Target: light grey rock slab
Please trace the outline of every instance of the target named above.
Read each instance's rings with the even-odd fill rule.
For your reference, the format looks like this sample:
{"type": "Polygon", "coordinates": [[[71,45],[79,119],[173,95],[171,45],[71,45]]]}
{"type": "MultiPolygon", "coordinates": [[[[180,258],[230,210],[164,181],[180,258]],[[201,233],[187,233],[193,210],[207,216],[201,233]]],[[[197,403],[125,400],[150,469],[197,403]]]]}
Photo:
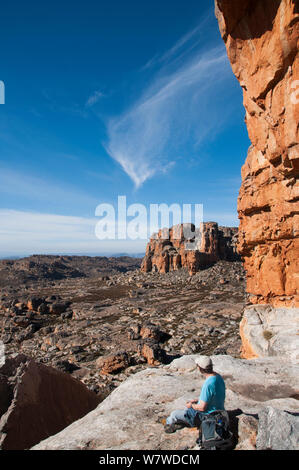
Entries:
{"type": "MultiPolygon", "coordinates": [[[[193,448],[197,435],[194,430],[184,429],[173,434],[165,434],[161,419],[167,417],[172,410],[183,408],[187,399],[198,397],[204,379],[195,368],[194,358],[200,355],[191,355],[174,360],[170,365],[147,369],[131,376],[116,389],[94,410],[59,433],[36,445],[33,449],[172,449],[193,448]]],[[[223,375],[227,386],[226,403],[226,410],[241,409],[243,413],[258,413],[267,405],[283,410],[294,411],[298,410],[298,402],[293,396],[299,388],[299,366],[282,360],[270,358],[249,360],[236,359],[229,356],[212,356],[215,370],[223,375]]]]}

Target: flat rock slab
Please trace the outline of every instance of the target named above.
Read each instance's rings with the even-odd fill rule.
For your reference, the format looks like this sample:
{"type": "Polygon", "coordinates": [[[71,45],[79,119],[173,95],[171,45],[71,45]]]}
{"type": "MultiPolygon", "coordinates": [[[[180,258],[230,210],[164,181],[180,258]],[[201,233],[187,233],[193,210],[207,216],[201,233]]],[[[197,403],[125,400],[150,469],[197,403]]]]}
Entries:
{"type": "MultiPolygon", "coordinates": [[[[163,418],[167,417],[173,409],[183,409],[187,399],[197,397],[204,380],[195,368],[194,358],[199,355],[190,355],[174,360],[170,365],[146,369],[130,377],[108,396],[98,407],[83,418],[69,426],[61,432],[36,445],[33,449],[131,449],[157,450],[168,449],[190,449],[194,447],[198,433],[196,429],[183,429],[173,434],[165,434],[163,426],[163,418]]],[[[290,364],[275,358],[255,359],[250,361],[217,355],[212,357],[216,369],[224,378],[227,386],[226,409],[230,411],[240,409],[240,413],[257,414],[267,406],[282,410],[294,411],[298,410],[298,402],[294,397],[299,386],[299,366],[290,364]]]]}

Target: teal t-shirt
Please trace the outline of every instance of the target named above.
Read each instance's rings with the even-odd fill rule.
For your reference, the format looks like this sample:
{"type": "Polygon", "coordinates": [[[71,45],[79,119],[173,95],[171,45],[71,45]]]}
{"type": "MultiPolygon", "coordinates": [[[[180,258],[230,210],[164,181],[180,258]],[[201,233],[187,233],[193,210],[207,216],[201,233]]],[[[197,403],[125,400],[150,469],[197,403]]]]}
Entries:
{"type": "Polygon", "coordinates": [[[201,400],[207,403],[207,407],[204,413],[209,413],[215,410],[224,410],[225,394],[225,384],[223,378],[217,374],[218,375],[208,377],[205,381],[201,390],[199,401],[201,400]]]}

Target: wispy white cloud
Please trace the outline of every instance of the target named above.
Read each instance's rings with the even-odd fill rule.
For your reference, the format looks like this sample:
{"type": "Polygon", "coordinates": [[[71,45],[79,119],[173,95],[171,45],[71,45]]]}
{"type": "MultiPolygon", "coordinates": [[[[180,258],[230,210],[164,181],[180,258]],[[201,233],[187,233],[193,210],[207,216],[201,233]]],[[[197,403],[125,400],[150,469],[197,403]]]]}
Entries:
{"type": "Polygon", "coordinates": [[[145,251],[146,240],[100,240],[96,238],[95,231],[95,226],[99,219],[96,217],[92,218],[43,213],[38,213],[27,211],[21,211],[6,209],[0,209],[0,256],[15,255],[41,254],[64,253],[84,254],[109,253],[117,253],[121,252],[136,253],[145,251]]]}
{"type": "Polygon", "coordinates": [[[205,34],[205,27],[211,19],[211,14],[209,11],[201,20],[196,27],[189,31],[178,40],[170,49],[165,52],[161,54],[157,54],[144,65],[143,70],[148,69],[158,64],[164,64],[168,62],[173,58],[176,63],[181,56],[181,55],[186,57],[187,53],[189,53],[202,41],[205,34]]]}
{"type": "Polygon", "coordinates": [[[90,95],[86,102],[85,106],[87,107],[91,107],[95,105],[104,95],[100,90],[96,90],[93,94],[90,95]]]}
{"type": "Polygon", "coordinates": [[[0,209],[0,216],[2,223],[0,227],[0,233],[2,237],[4,234],[19,235],[23,236],[27,234],[36,238],[46,234],[46,238],[49,239],[55,237],[68,240],[76,239],[83,234],[90,239],[93,234],[96,221],[96,218],[89,218],[42,213],[26,211],[22,211],[6,209],[0,209]]]}
{"type": "Polygon", "coordinates": [[[198,152],[198,145],[207,137],[215,136],[221,128],[226,118],[228,109],[219,109],[219,95],[225,92],[225,86],[231,77],[231,71],[223,44],[215,47],[205,45],[205,50],[202,50],[200,38],[204,32],[202,24],[183,37],[168,51],[159,58],[155,57],[146,67],[147,69],[160,63],[159,70],[154,73],[148,86],[144,88],[139,97],[123,114],[111,120],[108,124],[108,141],[106,148],[110,156],[117,161],[132,180],[137,188],[154,175],[168,169],[174,164],[178,157],[190,150],[198,152]]]}

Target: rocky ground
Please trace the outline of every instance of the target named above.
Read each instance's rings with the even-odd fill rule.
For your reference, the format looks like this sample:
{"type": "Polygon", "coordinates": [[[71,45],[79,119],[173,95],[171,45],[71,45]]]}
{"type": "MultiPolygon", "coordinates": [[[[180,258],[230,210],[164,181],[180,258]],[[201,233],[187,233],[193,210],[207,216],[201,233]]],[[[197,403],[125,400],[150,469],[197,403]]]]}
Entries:
{"type": "Polygon", "coordinates": [[[38,260],[43,268],[39,268],[33,259],[18,260],[18,268],[14,268],[3,261],[4,269],[0,269],[1,290],[0,301],[0,339],[5,343],[6,353],[21,352],[38,361],[53,366],[78,378],[103,398],[128,377],[146,367],[170,363],[172,359],[184,354],[227,354],[239,358],[240,351],[239,324],[245,302],[245,277],[241,262],[221,261],[191,277],[184,269],[164,274],[139,272],[140,260],[127,258],[121,259],[119,264],[104,260],[104,265],[84,257],[83,263],[76,257],[60,257],[59,261],[50,257],[50,264],[55,264],[56,275],[48,275],[54,272],[47,259],[38,260]],[[76,272],[75,276],[69,276],[69,272],[76,272]],[[68,275],[60,276],[61,271],[68,275]],[[34,264],[28,268],[28,262],[34,264]]]}
{"type": "MultiPolygon", "coordinates": [[[[174,409],[183,409],[187,400],[196,397],[205,379],[197,372],[194,360],[197,355],[188,355],[175,360],[171,364],[145,370],[131,376],[115,390],[95,409],[57,434],[38,444],[34,449],[43,450],[77,450],[81,449],[116,450],[136,449],[175,450],[197,449],[196,442],[199,431],[195,428],[184,428],[172,434],[165,434],[163,424],[165,419],[174,409]]],[[[298,434],[299,430],[297,393],[298,387],[298,365],[291,364],[280,358],[268,358],[248,360],[233,358],[227,355],[219,355],[211,357],[216,369],[225,379],[226,387],[226,408],[230,417],[230,426],[235,438],[236,450],[273,449],[293,450],[298,448],[298,434]]]]}

